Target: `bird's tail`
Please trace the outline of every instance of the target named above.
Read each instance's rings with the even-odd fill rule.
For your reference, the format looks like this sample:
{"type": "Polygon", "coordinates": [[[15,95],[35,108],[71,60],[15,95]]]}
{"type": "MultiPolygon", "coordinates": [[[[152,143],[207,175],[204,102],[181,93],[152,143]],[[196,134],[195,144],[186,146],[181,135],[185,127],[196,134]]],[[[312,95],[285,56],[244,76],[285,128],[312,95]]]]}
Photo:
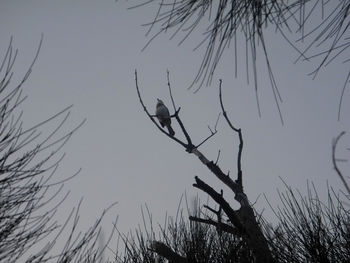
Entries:
{"type": "Polygon", "coordinates": [[[168,127],[167,128],[168,130],[170,135],[173,136],[175,135],[175,132],[172,128],[170,124],[166,126],[168,127]]]}

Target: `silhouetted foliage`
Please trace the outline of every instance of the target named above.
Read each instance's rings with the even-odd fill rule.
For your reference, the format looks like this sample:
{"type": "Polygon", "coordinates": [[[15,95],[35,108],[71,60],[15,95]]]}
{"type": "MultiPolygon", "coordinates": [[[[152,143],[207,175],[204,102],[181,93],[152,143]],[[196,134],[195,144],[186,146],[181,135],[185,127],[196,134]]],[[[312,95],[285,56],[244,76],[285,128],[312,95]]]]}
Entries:
{"type": "MultiPolygon", "coordinates": [[[[336,193],[332,189],[328,188],[328,200],[326,204],[321,202],[313,185],[308,185],[308,193],[305,197],[298,191],[293,190],[285,184],[286,192],[279,192],[281,204],[278,208],[271,207],[276,216],[277,222],[274,226],[261,217],[259,222],[263,229],[273,257],[273,262],[350,262],[350,223],[349,196],[336,193]]],[[[187,208],[188,216],[180,209],[175,218],[167,217],[164,225],[160,226],[155,230],[150,213],[147,208],[148,217],[143,216],[144,228],[140,227],[133,233],[121,236],[126,248],[122,256],[118,255],[117,262],[129,263],[148,262],[167,262],[152,250],[152,245],[156,239],[170,249],[194,263],[225,262],[255,262],[250,249],[242,239],[231,233],[225,232],[216,226],[194,221],[187,220],[186,216],[198,218],[203,217],[209,220],[216,220],[198,201],[196,209],[191,211],[187,208]]]]}
{"type": "MultiPolygon", "coordinates": [[[[222,0],[218,1],[208,0],[186,0],[180,1],[168,0],[149,0],[135,4],[130,8],[150,6],[155,10],[155,18],[150,22],[144,25],[148,27],[147,35],[156,29],[156,32],[147,43],[146,47],[161,33],[171,34],[171,40],[177,35],[183,35],[180,44],[196,31],[200,32],[204,39],[194,49],[204,48],[202,62],[191,86],[197,83],[199,89],[205,82],[208,86],[212,81],[215,71],[219,62],[224,55],[226,50],[231,47],[234,54],[234,73],[236,77],[239,67],[246,69],[247,79],[253,78],[259,115],[261,115],[258,88],[259,83],[257,69],[258,52],[262,52],[270,81],[276,106],[283,124],[283,120],[280,105],[282,101],[273,72],[273,66],[269,59],[269,38],[266,33],[274,31],[282,37],[297,53],[297,61],[304,60],[316,62],[316,69],[309,74],[315,77],[323,67],[334,61],[337,57],[341,56],[344,63],[350,61],[349,52],[350,43],[349,32],[350,21],[349,16],[350,4],[348,0],[329,1],[317,0],[292,0],[288,1],[276,0],[222,0]],[[238,61],[240,54],[245,54],[245,63],[238,61]]],[[[350,70],[345,78],[344,86],[340,95],[338,114],[339,119],[345,89],[350,79],[350,70]]]]}
{"type": "MultiPolygon", "coordinates": [[[[159,229],[155,230],[153,224],[151,215],[147,207],[147,218],[142,208],[143,228],[140,227],[134,231],[126,235],[120,235],[125,246],[125,251],[117,256],[117,262],[127,263],[146,262],[166,262],[162,256],[158,255],[159,251],[165,251],[170,249],[182,257],[183,262],[201,263],[210,262],[216,263],[235,262],[252,262],[253,258],[252,253],[243,240],[230,233],[221,232],[214,226],[194,221],[187,220],[187,216],[198,217],[203,216],[203,212],[198,199],[196,198],[192,212],[187,205],[187,215],[181,207],[181,201],[175,218],[167,216],[163,226],[159,225],[159,229]]],[[[182,262],[178,259],[176,262],[182,262]]]]}
{"type": "Polygon", "coordinates": [[[307,196],[303,196],[299,191],[294,191],[285,184],[287,191],[283,193],[279,192],[282,207],[272,208],[278,220],[278,224],[275,228],[266,224],[265,232],[269,242],[273,256],[277,262],[350,262],[350,217],[349,202],[349,196],[334,192],[334,190],[328,188],[328,200],[325,204],[320,201],[316,190],[313,185],[308,187],[308,192],[307,196]]]}
{"type": "Polygon", "coordinates": [[[62,131],[69,114],[70,106],[43,121],[27,129],[22,121],[23,112],[19,109],[26,98],[22,93],[22,86],[28,78],[39,53],[42,39],[34,59],[24,77],[17,85],[13,85],[14,74],[13,70],[18,51],[13,49],[12,38],[0,67],[0,217],[0,262],[65,262],[100,262],[105,245],[101,246],[97,242],[101,232],[100,223],[107,209],[85,233],[77,232],[77,226],[79,219],[79,208],[81,203],[71,211],[66,221],[61,226],[55,219],[56,211],[68,195],[62,193],[64,182],[70,179],[73,175],[59,181],[53,178],[64,156],[60,151],[73,134],[83,123],[79,124],[76,128],[67,132],[62,131]],[[68,234],[61,252],[54,252],[53,249],[61,236],[68,234]],[[48,131],[45,137],[43,130],[48,131]]]}

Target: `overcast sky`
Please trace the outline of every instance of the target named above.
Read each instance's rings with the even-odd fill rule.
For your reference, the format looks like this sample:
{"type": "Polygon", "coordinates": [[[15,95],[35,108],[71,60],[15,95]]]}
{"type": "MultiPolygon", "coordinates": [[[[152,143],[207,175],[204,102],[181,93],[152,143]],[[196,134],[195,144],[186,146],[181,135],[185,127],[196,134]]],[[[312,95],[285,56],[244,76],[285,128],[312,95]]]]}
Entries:
{"type": "MultiPolygon", "coordinates": [[[[331,140],[343,130],[350,131],[349,115],[350,109],[349,88],[345,93],[342,120],[336,121],[340,94],[347,70],[344,64],[336,60],[314,80],[305,74],[314,70],[314,63],[292,63],[298,55],[274,33],[268,39],[272,65],[283,100],[281,105],[285,126],[281,125],[264,65],[260,62],[258,71],[262,117],[258,116],[253,85],[246,82],[244,55],[240,54],[238,78],[234,77],[233,52],[227,52],[215,75],[211,86],[202,88],[196,95],[187,89],[196,74],[203,52],[192,50],[200,40],[201,34],[196,34],[179,47],[180,38],[170,41],[170,35],[160,35],[145,51],[140,52],[149,39],[145,35],[147,28],[140,26],[151,21],[156,11],[156,5],[127,11],[131,1],[95,0],[56,1],[52,0],[0,0],[0,53],[4,54],[12,35],[14,46],[20,50],[15,67],[17,79],[22,76],[32,61],[42,33],[44,37],[42,48],[29,80],[24,84],[24,93],[29,96],[23,107],[25,124],[32,125],[69,105],[74,104],[67,129],[71,128],[87,117],[87,122],[73,137],[64,150],[68,154],[56,175],[60,178],[72,174],[81,167],[82,172],[66,184],[66,190],[72,191],[69,199],[62,205],[63,213],[71,208],[83,196],[84,201],[81,211],[81,225],[83,229],[93,222],[106,206],[117,200],[118,204],[103,224],[110,230],[114,216],[119,215],[118,227],[125,232],[136,227],[141,221],[140,207],[146,203],[149,207],[155,222],[163,222],[166,211],[171,215],[175,215],[180,196],[186,192],[190,201],[199,191],[192,187],[195,174],[218,189],[223,187],[196,158],[159,132],[146,116],[140,105],[135,91],[134,70],[138,70],[139,85],[145,102],[152,113],[155,108],[156,98],[161,98],[170,107],[170,103],[166,83],[166,70],[169,69],[173,92],[177,105],[181,107],[181,117],[194,141],[198,143],[209,134],[208,125],[213,126],[220,111],[218,96],[218,79],[223,78],[224,101],[231,120],[243,130],[244,143],[243,160],[243,183],[251,203],[260,197],[254,207],[260,211],[266,208],[264,213],[268,218],[271,214],[261,194],[266,194],[273,204],[278,204],[276,188],[283,189],[281,178],[289,185],[305,193],[307,181],[315,183],[322,200],[326,198],[326,183],[337,189],[343,189],[339,179],[332,168],[331,157],[331,140]]],[[[200,150],[210,159],[215,159],[220,148],[221,154],[219,164],[223,170],[234,174],[238,139],[222,119],[218,127],[219,133],[200,150]]],[[[224,196],[237,207],[232,194],[224,187],[224,196]]],[[[350,136],[343,137],[342,148],[350,147],[350,136]]],[[[343,174],[349,174],[350,163],[342,163],[343,174]]],[[[348,158],[349,151],[342,151],[341,158],[348,158]]],[[[175,132],[180,133],[179,127],[174,125],[175,132]]]]}

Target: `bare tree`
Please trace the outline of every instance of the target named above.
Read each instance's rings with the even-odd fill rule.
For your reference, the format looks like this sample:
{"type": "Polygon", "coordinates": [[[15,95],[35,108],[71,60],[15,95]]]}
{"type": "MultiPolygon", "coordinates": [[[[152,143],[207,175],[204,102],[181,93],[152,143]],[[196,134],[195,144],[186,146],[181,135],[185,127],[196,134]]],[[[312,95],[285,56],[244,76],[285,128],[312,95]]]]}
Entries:
{"type": "Polygon", "coordinates": [[[286,192],[278,191],[281,203],[277,208],[270,206],[277,219],[277,223],[275,227],[254,210],[243,189],[242,153],[243,149],[243,137],[241,129],[235,127],[229,118],[224,107],[221,90],[221,80],[219,86],[219,96],[222,113],[231,130],[237,135],[239,142],[237,158],[237,176],[235,181],[217,165],[219,156],[216,161],[210,161],[197,149],[217,133],[216,126],[210,130],[210,135],[196,145],[179,116],[180,108],[177,108],[173,99],[168,73],[168,86],[174,113],[169,117],[175,119],[186,139],[182,140],[165,130],[156,122],[157,116],[150,113],[143,102],[137,78],[137,73],[135,70],[135,80],[138,97],[145,113],[161,132],[177,143],[184,147],[186,152],[195,154],[204,165],[223,183],[234,193],[236,201],[241,205],[237,211],[224,198],[223,190],[218,191],[196,176],[193,186],[208,194],[216,204],[215,208],[207,204],[202,207],[199,203],[193,211],[187,208],[189,221],[185,219],[182,211],[179,206],[175,219],[166,219],[164,226],[160,226],[160,235],[155,232],[151,215],[147,207],[148,222],[142,209],[142,215],[144,226],[143,230],[139,227],[134,234],[120,235],[125,245],[125,254],[116,256],[118,262],[128,263],[149,262],[178,262],[295,262],[346,262],[350,261],[349,192],[347,182],[336,163],[345,159],[335,157],[337,145],[344,132],[334,139],[332,147],[332,158],[335,171],[344,184],[347,192],[337,192],[328,186],[328,199],[325,203],[321,201],[313,184],[308,184],[306,196],[285,184],[286,192]]]}
{"type": "MultiPolygon", "coordinates": [[[[217,165],[217,161],[209,161],[204,154],[198,148],[217,133],[216,125],[209,136],[195,145],[190,135],[182,121],[179,115],[180,109],[176,107],[171,91],[168,72],[168,84],[169,92],[173,106],[174,114],[170,116],[175,119],[179,125],[186,139],[187,140],[183,141],[164,130],[155,120],[156,116],[149,113],[142,99],[137,79],[137,73],[135,70],[135,78],[137,93],[141,104],[146,114],[161,132],[177,143],[184,147],[186,152],[196,155],[203,165],[204,165],[225,185],[234,193],[235,199],[240,205],[240,209],[234,210],[230,204],[225,199],[222,192],[220,193],[196,176],[193,186],[208,194],[220,207],[217,212],[213,209],[208,207],[208,209],[217,215],[217,221],[207,221],[204,219],[196,217],[191,217],[190,220],[208,224],[215,225],[223,231],[227,231],[234,232],[240,239],[244,240],[254,256],[256,262],[272,262],[272,257],[267,242],[257,220],[253,209],[243,189],[243,174],[241,165],[243,145],[243,138],[241,130],[233,126],[224,108],[221,92],[221,80],[220,83],[220,94],[219,94],[222,113],[227,123],[233,132],[238,135],[239,143],[237,162],[237,179],[233,180],[229,175],[223,172],[221,168],[217,165]],[[230,225],[228,225],[222,221],[221,211],[222,211],[230,225]]],[[[166,245],[158,242],[153,242],[150,248],[159,254],[165,256],[175,256],[169,252],[172,250],[166,250],[166,245]]]]}
{"type": "Polygon", "coordinates": [[[29,128],[25,128],[22,119],[23,113],[19,110],[26,98],[22,93],[22,87],[30,75],[40,50],[42,39],[32,63],[21,81],[17,85],[13,85],[13,70],[18,51],[13,48],[11,40],[0,67],[0,192],[0,262],[14,262],[26,260],[28,262],[100,262],[105,245],[99,247],[97,242],[101,231],[100,223],[108,208],[107,208],[93,226],[84,233],[76,233],[79,219],[79,209],[81,202],[72,211],[64,224],[60,225],[54,218],[59,207],[66,198],[68,193],[63,195],[63,184],[76,174],[60,180],[54,180],[54,176],[64,156],[59,152],[84,121],[68,132],[62,133],[64,125],[69,116],[71,107],[66,108],[43,121],[29,128]],[[62,251],[57,254],[53,254],[52,250],[59,238],[70,225],[72,226],[62,251]],[[42,130],[53,129],[44,137],[42,130]],[[55,123],[56,127],[52,128],[55,123]]]}

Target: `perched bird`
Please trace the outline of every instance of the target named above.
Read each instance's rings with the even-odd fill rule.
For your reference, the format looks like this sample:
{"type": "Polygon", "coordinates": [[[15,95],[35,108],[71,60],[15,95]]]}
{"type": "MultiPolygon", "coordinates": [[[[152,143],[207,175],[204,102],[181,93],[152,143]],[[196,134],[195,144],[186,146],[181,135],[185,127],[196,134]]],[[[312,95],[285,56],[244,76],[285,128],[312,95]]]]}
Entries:
{"type": "Polygon", "coordinates": [[[168,108],[164,105],[163,101],[159,99],[157,99],[156,110],[155,114],[159,121],[162,127],[166,126],[168,130],[170,135],[174,137],[175,133],[171,126],[171,120],[168,108]]]}

